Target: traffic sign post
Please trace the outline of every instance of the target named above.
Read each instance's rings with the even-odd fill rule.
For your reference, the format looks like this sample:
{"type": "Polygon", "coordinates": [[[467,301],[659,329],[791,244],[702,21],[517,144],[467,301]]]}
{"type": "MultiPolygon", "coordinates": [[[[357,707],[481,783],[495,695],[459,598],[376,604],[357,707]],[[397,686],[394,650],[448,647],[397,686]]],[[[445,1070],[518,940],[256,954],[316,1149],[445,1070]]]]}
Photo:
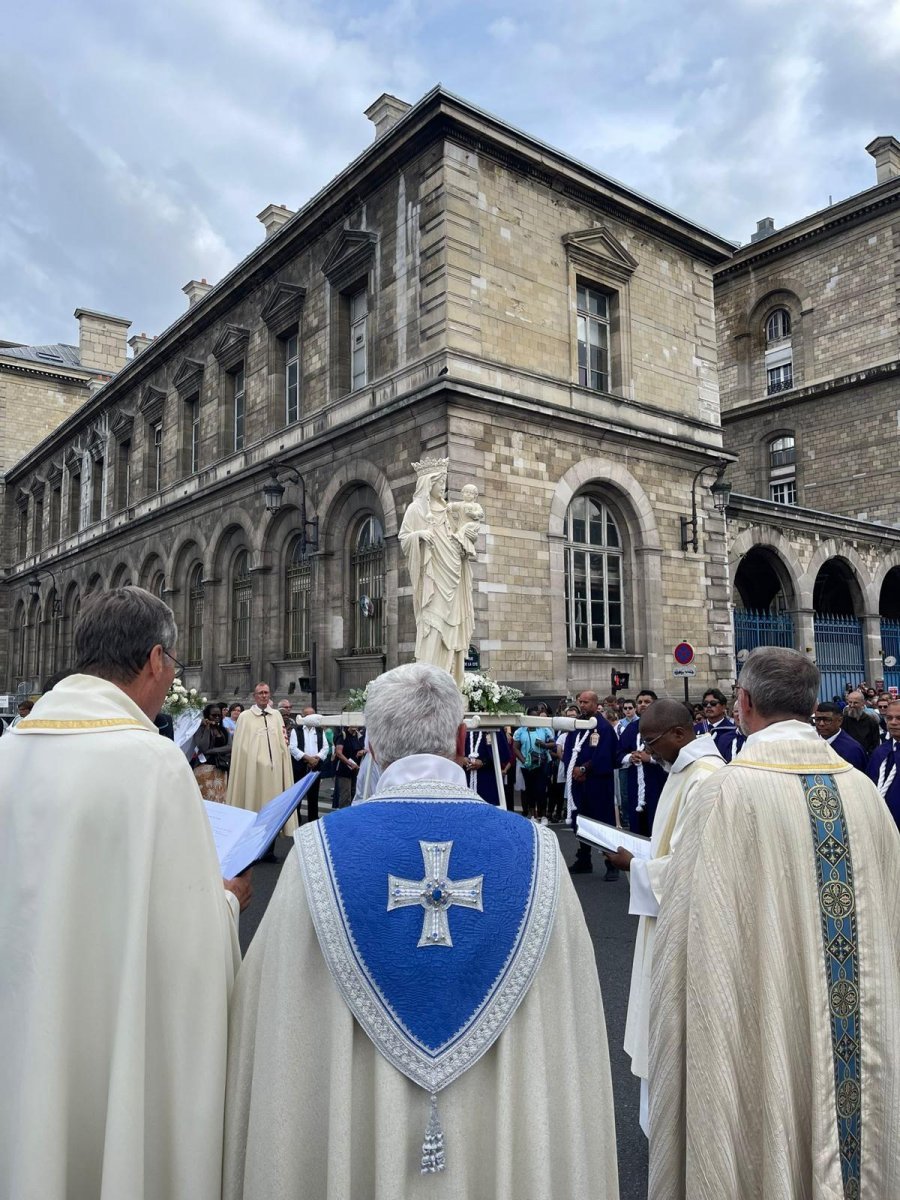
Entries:
{"type": "Polygon", "coordinates": [[[684,679],[684,703],[689,706],[689,685],[688,680],[696,674],[696,668],[691,666],[694,659],[694,647],[684,639],[674,647],[673,655],[676,665],[673,669],[673,677],[684,679]]]}

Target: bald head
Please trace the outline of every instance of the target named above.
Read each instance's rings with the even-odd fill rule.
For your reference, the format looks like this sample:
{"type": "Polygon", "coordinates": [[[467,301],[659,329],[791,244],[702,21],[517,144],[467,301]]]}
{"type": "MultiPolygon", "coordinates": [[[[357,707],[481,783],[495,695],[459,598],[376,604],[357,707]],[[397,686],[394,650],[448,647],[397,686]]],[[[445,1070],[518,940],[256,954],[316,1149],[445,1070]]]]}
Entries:
{"type": "Polygon", "coordinates": [[[665,697],[654,701],[640,716],[640,733],[646,748],[657,762],[668,764],[674,763],[683,747],[695,739],[692,712],[682,703],[665,697]]]}

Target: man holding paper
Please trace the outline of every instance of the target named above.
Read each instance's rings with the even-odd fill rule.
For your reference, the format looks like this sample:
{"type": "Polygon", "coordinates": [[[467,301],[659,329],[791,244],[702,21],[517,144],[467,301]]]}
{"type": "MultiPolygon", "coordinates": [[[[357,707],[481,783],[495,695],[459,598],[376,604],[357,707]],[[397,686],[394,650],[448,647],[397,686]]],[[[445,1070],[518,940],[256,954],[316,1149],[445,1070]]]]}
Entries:
{"type": "Polygon", "coordinates": [[[200,793],[184,754],[152,723],[175,676],[176,627],[170,608],[144,589],[128,587],[92,595],[74,629],[76,672],[48,691],[0,747],[0,958],[4,977],[0,992],[0,1193],[7,1197],[64,1200],[81,1197],[139,1200],[216,1200],[220,1195],[228,1000],[239,955],[234,917],[251,892],[244,879],[223,883],[200,793]]]}
{"type": "Polygon", "coordinates": [[[640,1123],[645,1135],[649,1133],[648,1069],[651,973],[656,922],[664,897],[673,852],[680,837],[685,813],[689,810],[691,797],[710,774],[725,765],[711,734],[696,736],[692,715],[685,704],[663,697],[646,708],[640,719],[640,732],[644,746],[669,775],[660,795],[650,843],[650,857],[642,860],[623,847],[606,855],[607,861],[630,873],[631,894],[629,912],[640,917],[635,947],[624,1047],[631,1060],[632,1072],[641,1079],[640,1123]]]}
{"type": "Polygon", "coordinates": [[[900,837],[874,784],[833,751],[808,723],[819,688],[819,670],[804,654],[783,647],[760,647],[751,651],[740,672],[736,708],[747,742],[739,755],[705,781],[691,800],[670,869],[656,936],[651,991],[649,1200],[880,1200],[900,1196],[900,1024],[900,837]]]}

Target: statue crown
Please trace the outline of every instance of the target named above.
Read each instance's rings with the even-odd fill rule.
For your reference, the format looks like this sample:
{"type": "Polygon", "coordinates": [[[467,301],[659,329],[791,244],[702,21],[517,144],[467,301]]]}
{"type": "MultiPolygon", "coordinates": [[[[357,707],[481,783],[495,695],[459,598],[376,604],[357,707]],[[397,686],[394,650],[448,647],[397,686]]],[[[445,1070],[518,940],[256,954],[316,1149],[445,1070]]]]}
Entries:
{"type": "Polygon", "coordinates": [[[417,462],[413,462],[412,465],[417,474],[440,469],[446,473],[449,465],[449,458],[426,458],[417,462]]]}

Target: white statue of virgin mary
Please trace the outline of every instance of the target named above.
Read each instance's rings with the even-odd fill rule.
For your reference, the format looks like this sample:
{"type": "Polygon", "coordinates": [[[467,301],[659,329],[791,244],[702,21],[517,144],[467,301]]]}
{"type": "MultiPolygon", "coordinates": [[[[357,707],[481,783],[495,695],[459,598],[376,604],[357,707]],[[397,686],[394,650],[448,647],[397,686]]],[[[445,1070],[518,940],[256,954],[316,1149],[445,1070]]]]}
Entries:
{"type": "Polygon", "coordinates": [[[427,459],[412,464],[418,476],[414,496],[404,515],[399,537],[411,577],[416,628],[416,661],[430,663],[447,670],[460,685],[463,679],[464,662],[474,629],[474,610],[472,594],[471,547],[459,528],[454,511],[448,507],[445,495],[449,459],[427,459]]]}

